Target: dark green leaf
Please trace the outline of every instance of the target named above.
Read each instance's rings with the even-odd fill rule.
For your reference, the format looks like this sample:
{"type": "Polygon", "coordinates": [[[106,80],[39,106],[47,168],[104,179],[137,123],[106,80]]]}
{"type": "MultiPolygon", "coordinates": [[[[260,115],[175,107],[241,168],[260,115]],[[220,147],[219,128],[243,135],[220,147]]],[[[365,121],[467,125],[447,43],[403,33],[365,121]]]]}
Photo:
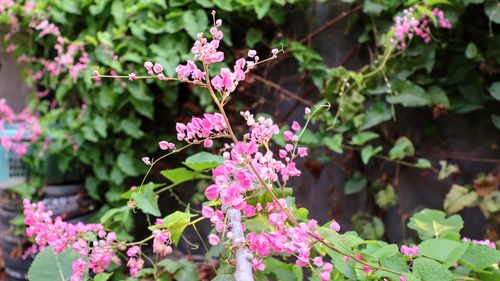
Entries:
{"type": "Polygon", "coordinates": [[[158,207],[158,195],[154,192],[153,187],[148,185],[141,191],[143,192],[136,192],[132,193],[131,198],[137,203],[137,207],[141,209],[144,213],[150,214],[156,217],[162,216],[158,207]]]}
{"type": "Polygon", "coordinates": [[[185,168],[175,168],[177,169],[173,169],[161,171],[162,175],[173,183],[175,184],[179,184],[188,181],[199,178],[199,173],[189,170],[185,168]]]}
{"type": "Polygon", "coordinates": [[[216,167],[224,162],[224,158],[222,156],[216,155],[206,152],[201,152],[187,158],[183,164],[192,169],[196,171],[202,171],[216,167]]]}
{"type": "Polygon", "coordinates": [[[135,162],[131,156],[131,154],[125,153],[120,153],[117,159],[116,163],[118,166],[126,175],[131,176],[135,176],[139,175],[139,173],[135,166],[135,162]]]}
{"type": "Polygon", "coordinates": [[[476,271],[484,269],[489,267],[493,267],[500,262],[500,253],[498,250],[490,248],[486,246],[482,245],[470,244],[465,253],[460,259],[460,263],[464,264],[476,271]]]}
{"type": "MultiPolygon", "coordinates": [[[[489,91],[492,97],[493,97],[497,100],[500,101],[500,82],[495,82],[489,87],[489,91]]],[[[500,12],[500,7],[499,9],[499,14],[500,12]]]]}
{"type": "Polygon", "coordinates": [[[465,253],[468,247],[468,243],[459,242],[443,239],[436,238],[434,239],[426,240],[419,244],[419,251],[420,255],[431,258],[440,262],[447,267],[454,265],[465,253]]]}
{"type": "Polygon", "coordinates": [[[36,281],[65,281],[70,280],[72,272],[72,263],[79,258],[79,254],[69,249],[59,254],[54,253],[51,247],[49,247],[37,254],[28,272],[29,280],[36,281]]]}
{"type": "Polygon", "coordinates": [[[251,48],[252,48],[258,43],[261,41],[263,36],[262,31],[261,31],[257,29],[251,28],[247,31],[246,36],[246,38],[247,46],[251,48]]]}
{"type": "Polygon", "coordinates": [[[461,217],[457,215],[454,215],[447,218],[444,212],[436,210],[428,209],[423,209],[423,210],[415,214],[410,218],[410,222],[408,223],[408,227],[418,232],[418,236],[423,240],[428,239],[435,237],[445,237],[460,238],[459,230],[463,228],[463,221],[461,217]]]}
{"type": "Polygon", "coordinates": [[[412,156],[415,154],[415,150],[413,145],[412,142],[406,137],[405,136],[398,138],[398,139],[395,144],[391,149],[389,153],[390,158],[393,159],[402,159],[408,156],[412,156]]]}
{"type": "Polygon", "coordinates": [[[376,148],[373,148],[373,146],[369,145],[362,148],[364,149],[361,150],[361,154],[362,162],[366,165],[367,165],[370,159],[375,155],[379,153],[383,150],[381,146],[377,146],[376,148]]]}
{"type": "Polygon", "coordinates": [[[444,209],[448,214],[452,214],[458,212],[466,207],[471,207],[475,203],[478,198],[478,194],[474,191],[470,191],[466,188],[462,186],[454,184],[451,189],[446,196],[444,203],[444,209]]]}
{"type": "Polygon", "coordinates": [[[418,258],[414,260],[413,266],[413,270],[414,274],[418,276],[423,281],[434,281],[438,280],[443,281],[451,281],[455,280],[453,274],[444,266],[438,262],[434,260],[426,258],[418,258]]]}
{"type": "Polygon", "coordinates": [[[356,172],[346,183],[344,187],[344,192],[346,195],[350,195],[359,192],[365,188],[367,184],[367,179],[358,172],[356,172]]]}

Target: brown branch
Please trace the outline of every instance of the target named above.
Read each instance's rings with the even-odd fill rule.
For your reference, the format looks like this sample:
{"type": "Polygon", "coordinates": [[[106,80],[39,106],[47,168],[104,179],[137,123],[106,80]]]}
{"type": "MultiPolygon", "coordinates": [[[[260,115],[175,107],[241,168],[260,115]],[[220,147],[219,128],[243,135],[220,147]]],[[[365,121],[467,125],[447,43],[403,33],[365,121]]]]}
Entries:
{"type": "Polygon", "coordinates": [[[253,77],[260,82],[273,88],[282,93],[290,98],[300,102],[310,107],[314,105],[311,101],[309,101],[290,91],[273,82],[253,73],[253,77]]]}
{"type": "Polygon", "coordinates": [[[467,161],[476,162],[491,163],[496,164],[500,164],[500,159],[488,158],[480,158],[482,157],[463,155],[446,152],[444,153],[419,153],[417,154],[424,157],[433,158],[446,158],[450,159],[467,161]]]}
{"type": "Polygon", "coordinates": [[[317,35],[322,32],[326,29],[334,25],[348,16],[355,12],[359,11],[362,7],[362,5],[358,5],[348,11],[343,12],[339,15],[308,34],[308,35],[297,42],[302,43],[303,43],[307,42],[317,35]]]}

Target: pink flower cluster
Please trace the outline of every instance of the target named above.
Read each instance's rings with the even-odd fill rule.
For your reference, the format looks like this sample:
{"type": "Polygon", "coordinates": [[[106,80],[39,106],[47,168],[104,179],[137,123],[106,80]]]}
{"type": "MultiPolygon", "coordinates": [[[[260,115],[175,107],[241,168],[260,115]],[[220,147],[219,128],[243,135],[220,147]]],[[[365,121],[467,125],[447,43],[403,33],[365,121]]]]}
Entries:
{"type": "MultiPolygon", "coordinates": [[[[85,224],[81,222],[74,224],[64,222],[60,217],[52,218],[52,211],[46,211],[43,202],[32,203],[28,200],[23,200],[26,229],[26,235],[29,237],[34,237],[36,245],[29,251],[34,253],[34,249],[42,250],[50,245],[55,253],[62,253],[67,249],[71,249],[80,254],[80,258],[73,263],[71,281],[80,281],[90,268],[95,274],[102,273],[113,261],[116,265],[122,263],[115,253],[115,249],[119,247],[115,232],[105,232],[101,224],[85,224]]],[[[144,262],[138,256],[140,249],[137,247],[130,247],[127,252],[129,259],[127,265],[133,277],[142,269],[144,262]]]]}
{"type": "Polygon", "coordinates": [[[496,249],[496,244],[488,239],[484,240],[472,240],[468,238],[463,238],[462,240],[465,242],[470,242],[474,244],[487,246],[488,247],[492,249],[496,249]]]}
{"type": "Polygon", "coordinates": [[[214,22],[214,26],[209,30],[212,36],[212,40],[209,42],[207,38],[205,38],[203,33],[199,33],[195,42],[191,50],[194,55],[195,59],[202,61],[204,65],[208,65],[214,63],[220,62],[224,60],[224,53],[217,50],[223,37],[223,33],[219,29],[222,24],[222,20],[218,19],[214,22]]]}
{"type": "MultiPolygon", "coordinates": [[[[431,39],[430,34],[429,19],[426,17],[421,18],[420,20],[416,18],[415,14],[416,10],[413,6],[412,8],[405,9],[402,16],[395,16],[395,23],[393,28],[394,32],[393,38],[391,38],[391,43],[395,45],[399,49],[403,49],[407,47],[407,39],[412,39],[415,35],[421,38],[425,43],[429,43],[431,39]]],[[[450,22],[445,17],[443,12],[437,8],[435,8],[432,13],[436,17],[438,24],[440,28],[449,29],[452,27],[450,22]]]]}
{"type": "Polygon", "coordinates": [[[5,150],[9,151],[11,150],[18,155],[21,156],[25,155],[30,144],[35,141],[41,135],[41,128],[37,118],[29,113],[28,109],[25,109],[21,112],[17,114],[10,108],[5,99],[0,99],[0,132],[4,131],[7,125],[9,125],[16,129],[16,134],[12,136],[3,135],[0,139],[0,144],[5,150]]]}
{"type": "Polygon", "coordinates": [[[179,123],[176,124],[177,135],[177,139],[180,141],[184,140],[189,143],[198,142],[203,141],[205,147],[211,147],[213,143],[211,138],[227,134],[227,126],[224,119],[223,115],[219,113],[212,114],[208,113],[204,113],[203,117],[194,117],[187,124],[179,123]]]}
{"type": "Polygon", "coordinates": [[[127,251],[127,255],[129,259],[127,263],[127,268],[128,266],[130,275],[134,277],[138,275],[139,271],[143,268],[144,264],[144,259],[140,258],[139,254],[141,251],[139,247],[137,246],[131,246],[127,251]]]}
{"type": "Polygon", "coordinates": [[[178,78],[182,81],[191,81],[195,83],[201,83],[204,79],[205,81],[205,75],[206,73],[200,70],[194,62],[190,60],[188,60],[186,64],[186,65],[179,64],[176,69],[176,74],[177,72],[178,78]]]}
{"type": "MultiPolygon", "coordinates": [[[[23,55],[17,59],[21,62],[26,62],[39,63],[42,67],[40,70],[32,74],[32,80],[36,81],[42,79],[44,74],[47,73],[51,76],[56,76],[67,73],[75,82],[80,72],[87,69],[90,60],[87,53],[84,49],[82,44],[72,43],[67,46],[65,40],[61,35],[59,27],[41,15],[33,14],[33,10],[36,6],[36,3],[32,1],[25,2],[23,11],[30,19],[28,27],[39,33],[37,37],[42,38],[49,35],[55,36],[57,43],[53,46],[56,52],[56,56],[50,59],[31,57],[23,55]]],[[[10,23],[11,27],[9,31],[4,37],[5,42],[9,42],[14,34],[20,30],[19,23],[14,13],[16,8],[11,1],[4,1],[4,4],[0,3],[0,14],[8,13],[12,12],[10,23]]],[[[15,42],[11,42],[5,51],[11,52],[15,50],[18,46],[15,42]]]]}
{"type": "MultiPolygon", "coordinates": [[[[160,229],[162,230],[154,230],[152,234],[154,239],[153,240],[153,252],[161,256],[165,256],[170,254],[172,252],[170,236],[170,231],[165,229],[160,229]]],[[[161,220],[157,220],[157,224],[162,224],[161,220]]]]}
{"type": "Polygon", "coordinates": [[[410,247],[406,245],[402,245],[400,248],[400,252],[405,255],[409,257],[419,256],[419,250],[418,246],[414,245],[415,246],[410,247]]]}
{"type": "MultiPolygon", "coordinates": [[[[212,170],[212,175],[214,183],[205,190],[206,197],[210,200],[220,200],[224,208],[234,208],[242,211],[245,218],[249,218],[255,216],[257,212],[265,213],[274,230],[267,233],[258,233],[250,232],[245,236],[250,249],[254,255],[252,262],[254,270],[265,270],[262,259],[274,254],[296,255],[296,264],[300,266],[310,266],[311,244],[315,241],[311,234],[316,232],[317,224],[316,220],[310,220],[306,223],[301,223],[297,226],[292,226],[287,223],[288,217],[283,208],[289,212],[293,213],[292,209],[288,207],[285,199],[280,199],[276,202],[268,202],[264,208],[260,203],[253,205],[248,203],[248,199],[255,195],[258,188],[262,188],[254,173],[248,168],[248,163],[252,163],[260,176],[269,184],[278,183],[280,178],[284,181],[288,180],[290,176],[297,176],[301,173],[295,166],[294,160],[298,157],[303,157],[307,155],[307,149],[298,147],[300,124],[293,121],[292,130],[285,133],[284,138],[287,143],[284,149],[280,150],[279,155],[282,160],[275,159],[273,152],[269,150],[268,143],[273,136],[279,133],[279,128],[269,119],[260,117],[255,120],[254,116],[248,112],[241,113],[250,127],[250,132],[245,135],[245,142],[236,142],[230,151],[224,152],[224,163],[212,170]],[[265,148],[266,152],[260,152],[258,148],[265,148]]],[[[231,231],[227,225],[224,212],[205,205],[202,209],[202,215],[211,220],[217,233],[225,233],[228,238],[232,237],[231,231]]],[[[321,257],[315,257],[317,266],[322,266],[320,276],[321,280],[329,280],[334,265],[327,263],[323,263],[321,257]]],[[[210,234],[209,239],[210,245],[220,244],[220,238],[215,234],[210,234]]],[[[333,221],[331,227],[336,231],[340,230],[339,224],[333,221]]]]}
{"type": "Polygon", "coordinates": [[[235,90],[239,82],[243,81],[246,77],[246,73],[253,69],[258,62],[259,58],[256,54],[256,50],[249,50],[249,56],[252,60],[246,60],[243,58],[241,58],[236,61],[232,71],[228,68],[222,68],[219,75],[215,76],[211,81],[212,86],[218,91],[226,95],[227,95],[235,90]]]}

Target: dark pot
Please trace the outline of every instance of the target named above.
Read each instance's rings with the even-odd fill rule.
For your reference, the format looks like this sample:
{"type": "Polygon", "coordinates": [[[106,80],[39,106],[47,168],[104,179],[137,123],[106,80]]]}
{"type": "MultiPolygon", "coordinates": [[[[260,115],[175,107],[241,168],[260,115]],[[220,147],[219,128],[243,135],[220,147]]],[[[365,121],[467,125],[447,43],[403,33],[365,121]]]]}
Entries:
{"type": "Polygon", "coordinates": [[[21,197],[16,193],[8,190],[0,190],[0,207],[7,210],[13,211],[17,211],[22,210],[22,205],[23,207],[22,201],[23,201],[21,197]]]}

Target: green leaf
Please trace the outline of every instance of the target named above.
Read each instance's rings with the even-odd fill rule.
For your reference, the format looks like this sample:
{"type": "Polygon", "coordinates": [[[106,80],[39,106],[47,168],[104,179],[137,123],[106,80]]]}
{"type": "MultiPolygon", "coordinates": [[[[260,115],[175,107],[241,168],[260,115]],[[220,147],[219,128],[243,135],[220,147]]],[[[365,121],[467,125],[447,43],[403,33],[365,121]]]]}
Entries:
{"type": "Polygon", "coordinates": [[[381,239],[385,231],[384,225],[380,218],[372,215],[368,213],[358,213],[351,218],[353,225],[354,230],[363,238],[373,240],[381,239]]]}
{"type": "Polygon", "coordinates": [[[431,168],[432,166],[431,162],[427,159],[421,158],[420,157],[415,165],[416,167],[424,169],[431,168]]]}
{"type": "Polygon", "coordinates": [[[361,150],[361,154],[362,162],[366,165],[367,165],[370,159],[375,155],[381,152],[384,149],[380,146],[378,146],[375,148],[374,149],[372,145],[370,145],[363,147],[363,149],[361,150]]]}
{"type": "Polygon", "coordinates": [[[262,40],[263,35],[262,31],[261,31],[257,29],[251,28],[247,31],[246,36],[246,38],[247,46],[251,48],[252,48],[258,43],[262,40]]]}
{"type": "MultiPolygon", "coordinates": [[[[500,101],[500,81],[492,83],[492,84],[488,89],[492,97],[499,101],[500,101]]],[[[499,8],[499,12],[500,14],[500,10],[499,8]]]]}
{"type": "Polygon", "coordinates": [[[472,59],[476,57],[478,53],[478,50],[476,46],[473,42],[470,42],[467,46],[465,51],[465,55],[468,59],[472,59]]]}
{"type": "Polygon", "coordinates": [[[476,271],[495,266],[500,260],[500,251],[488,247],[483,245],[470,244],[465,253],[460,259],[459,262],[471,268],[476,271]]]}
{"type": "Polygon", "coordinates": [[[208,24],[208,19],[206,14],[203,10],[199,9],[193,12],[192,10],[187,10],[183,12],[182,19],[184,24],[184,28],[189,35],[192,39],[196,40],[197,36],[198,33],[201,32],[206,29],[206,28],[208,24]]]}
{"type": "Polygon", "coordinates": [[[261,233],[267,231],[274,231],[274,227],[269,223],[269,219],[267,215],[259,214],[249,219],[245,220],[245,225],[248,230],[255,233],[261,233]]]}
{"type": "Polygon", "coordinates": [[[144,213],[150,214],[156,217],[162,216],[158,206],[158,197],[159,197],[154,191],[152,186],[149,185],[145,186],[145,187],[142,192],[136,192],[132,193],[131,198],[137,203],[137,207],[141,209],[144,213]]]}
{"type": "Polygon", "coordinates": [[[123,119],[120,123],[120,127],[125,133],[133,138],[140,138],[144,136],[144,134],[140,129],[140,125],[141,123],[139,119],[135,118],[126,118],[128,119],[123,119]]]}
{"type": "Polygon", "coordinates": [[[469,245],[466,243],[458,242],[445,239],[435,238],[437,239],[432,239],[426,240],[418,245],[420,255],[436,260],[442,263],[447,267],[454,265],[465,253],[469,245]]]}
{"type": "Polygon", "coordinates": [[[500,8],[498,5],[498,1],[496,0],[485,0],[484,9],[484,10],[486,14],[492,22],[497,23],[495,24],[500,24],[500,8]]]}
{"type": "Polygon", "coordinates": [[[262,19],[268,12],[271,6],[271,2],[273,1],[263,0],[254,0],[254,9],[256,13],[258,19],[262,19]]]}
{"type": "Polygon", "coordinates": [[[365,131],[357,134],[352,137],[350,142],[352,145],[356,145],[361,146],[365,144],[367,142],[374,139],[379,137],[379,135],[377,133],[369,131],[365,131]]]}
{"type": "Polygon", "coordinates": [[[426,258],[418,258],[414,260],[413,266],[413,270],[414,274],[418,276],[423,281],[437,281],[435,280],[444,281],[451,281],[455,280],[453,274],[444,266],[438,262],[434,260],[426,258]]]}
{"type": "Polygon", "coordinates": [[[135,163],[133,159],[130,154],[122,152],[123,153],[120,153],[117,159],[117,164],[118,166],[126,175],[131,176],[135,176],[139,175],[139,173],[135,166],[135,163]]]}
{"type": "Polygon", "coordinates": [[[464,208],[473,206],[478,198],[478,194],[474,191],[470,191],[465,187],[455,184],[451,188],[451,189],[446,196],[444,203],[444,209],[446,213],[451,214],[458,212],[464,208]]]}
{"type": "Polygon", "coordinates": [[[160,172],[163,176],[175,184],[179,184],[188,181],[193,180],[198,178],[199,173],[189,170],[185,168],[178,168],[174,169],[166,170],[160,172]]]}
{"type": "Polygon", "coordinates": [[[157,263],[157,266],[159,266],[163,268],[170,273],[174,273],[180,268],[180,264],[176,261],[171,259],[166,258],[168,259],[164,259],[157,263]]]}
{"type": "Polygon", "coordinates": [[[367,179],[363,176],[357,170],[353,175],[346,183],[344,187],[344,191],[346,195],[350,195],[359,192],[365,188],[367,184],[367,179]]]}
{"type": "Polygon", "coordinates": [[[58,254],[54,253],[52,247],[48,247],[41,252],[37,254],[29,270],[28,274],[29,280],[36,281],[65,281],[70,280],[72,272],[72,263],[78,259],[80,255],[70,249],[68,249],[62,253],[58,254]]]}
{"type": "Polygon", "coordinates": [[[365,0],[363,4],[363,12],[370,15],[378,15],[385,9],[383,5],[378,3],[378,1],[374,0],[365,0]]]}
{"type": "Polygon", "coordinates": [[[114,274],[112,273],[99,273],[101,274],[97,274],[94,278],[93,281],[106,281],[114,274]]]}
{"type": "Polygon", "coordinates": [[[493,114],[492,116],[491,114],[491,119],[496,128],[500,130],[500,115],[497,115],[493,114]]]}
{"type": "Polygon", "coordinates": [[[195,171],[202,171],[216,167],[224,162],[224,158],[222,156],[216,155],[206,152],[201,152],[187,158],[183,164],[195,171]]]}
{"type": "Polygon", "coordinates": [[[131,199],[133,193],[140,193],[144,192],[144,189],[148,188],[146,187],[151,187],[153,190],[163,185],[164,184],[157,184],[150,182],[149,183],[139,186],[134,189],[130,189],[120,195],[121,198],[126,199],[131,199]]]}
{"type": "Polygon", "coordinates": [[[179,262],[181,266],[179,270],[174,274],[175,280],[180,281],[185,281],[200,280],[197,265],[185,259],[183,259],[179,261],[179,262]]]}
{"type": "Polygon", "coordinates": [[[446,178],[452,174],[457,173],[459,170],[458,166],[450,164],[448,164],[448,162],[444,160],[440,160],[439,163],[441,167],[441,168],[438,175],[438,179],[441,180],[445,179],[446,178]]]}
{"type": "Polygon", "coordinates": [[[301,144],[312,145],[318,145],[319,141],[317,134],[308,129],[305,129],[302,134],[299,141],[301,144]]]}
{"type": "Polygon", "coordinates": [[[163,224],[159,225],[156,225],[149,227],[150,230],[161,229],[165,228],[170,230],[171,234],[171,238],[174,244],[177,245],[184,230],[190,223],[190,218],[196,216],[189,213],[190,212],[184,212],[176,211],[163,219],[163,224]]]}
{"type": "Polygon", "coordinates": [[[415,214],[410,218],[410,222],[408,223],[408,227],[418,232],[418,236],[423,240],[428,239],[435,237],[441,237],[460,238],[459,230],[463,228],[463,222],[462,218],[458,215],[453,215],[447,218],[445,213],[441,211],[429,209],[423,209],[423,210],[415,214]]]}
{"type": "Polygon", "coordinates": [[[405,136],[398,138],[398,139],[395,144],[391,149],[389,153],[390,158],[393,159],[402,159],[408,156],[412,156],[415,154],[415,150],[413,145],[412,142],[406,137],[405,136]]]}
{"type": "Polygon", "coordinates": [[[450,102],[446,93],[443,89],[437,86],[433,85],[434,86],[429,87],[428,92],[431,98],[433,104],[445,106],[443,107],[448,108],[450,107],[450,102]]]}
{"type": "Polygon", "coordinates": [[[377,101],[367,110],[365,115],[364,118],[364,123],[362,127],[359,129],[364,130],[365,130],[386,121],[390,120],[392,116],[391,111],[389,107],[385,102],[381,101],[377,101]]]}
{"type": "Polygon", "coordinates": [[[266,258],[264,261],[265,267],[266,265],[264,272],[263,272],[266,276],[273,277],[277,280],[283,280],[292,281],[297,280],[302,281],[303,279],[302,273],[302,269],[295,264],[281,261],[275,258],[266,258]],[[299,270],[294,269],[297,267],[299,270]]]}
{"type": "Polygon", "coordinates": [[[343,153],[342,143],[343,139],[343,135],[339,133],[340,134],[336,134],[332,137],[326,137],[322,138],[321,142],[331,150],[337,153],[343,153]]]}
{"type": "Polygon", "coordinates": [[[390,103],[396,104],[400,104],[406,107],[414,107],[423,106],[431,104],[431,100],[430,96],[426,93],[424,89],[419,86],[408,81],[397,81],[393,83],[394,91],[399,94],[390,96],[386,96],[386,100],[390,103]]]}
{"type": "Polygon", "coordinates": [[[116,24],[119,25],[124,25],[126,22],[127,18],[123,4],[123,2],[121,1],[113,1],[111,7],[111,13],[113,17],[116,24]]]}
{"type": "Polygon", "coordinates": [[[83,126],[81,129],[83,133],[84,138],[92,142],[96,142],[98,141],[98,137],[97,136],[92,128],[87,126],[83,126]]]}
{"type": "Polygon", "coordinates": [[[107,127],[107,123],[106,122],[102,117],[98,116],[96,116],[93,121],[93,125],[95,130],[101,137],[105,138],[107,135],[107,130],[106,132],[107,127]]]}
{"type": "Polygon", "coordinates": [[[377,205],[381,208],[385,209],[394,205],[397,203],[397,196],[392,185],[388,184],[387,187],[381,190],[376,193],[375,198],[377,205]]]}

